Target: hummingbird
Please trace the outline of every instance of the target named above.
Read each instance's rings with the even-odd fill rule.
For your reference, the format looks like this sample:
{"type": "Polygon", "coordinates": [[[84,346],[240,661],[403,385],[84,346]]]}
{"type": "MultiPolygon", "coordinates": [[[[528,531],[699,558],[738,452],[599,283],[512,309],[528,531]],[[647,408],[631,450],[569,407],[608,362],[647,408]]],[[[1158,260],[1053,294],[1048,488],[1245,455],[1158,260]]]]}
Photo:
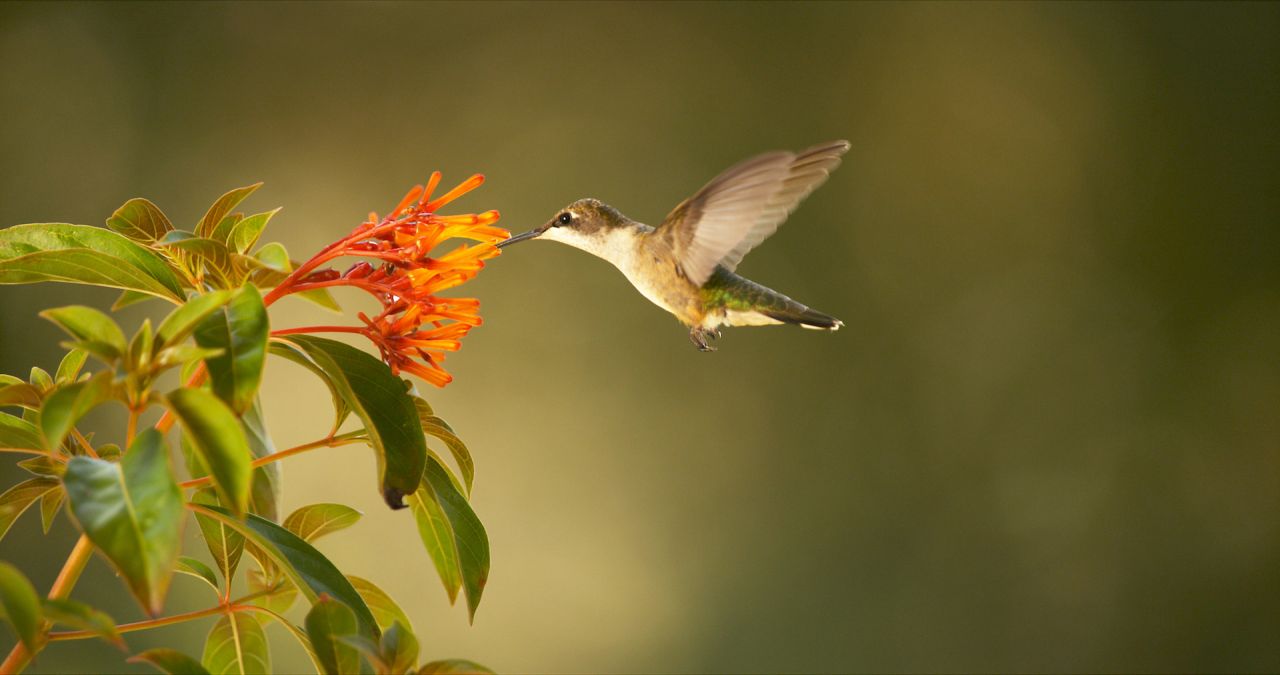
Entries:
{"type": "Polygon", "coordinates": [[[844,323],[734,272],[745,255],[776,231],[800,202],[827,179],[851,145],[840,139],[799,152],[775,151],[752,157],[722,172],[689,198],[677,205],[656,228],[631,219],[612,206],[590,197],[572,202],[542,226],[498,243],[499,248],[532,239],[558,241],[601,258],[615,265],[644,297],[672,314],[689,329],[689,338],[700,351],[714,351],[708,340],[721,337],[720,327],[795,324],[805,328],[835,331],[844,323]]]}

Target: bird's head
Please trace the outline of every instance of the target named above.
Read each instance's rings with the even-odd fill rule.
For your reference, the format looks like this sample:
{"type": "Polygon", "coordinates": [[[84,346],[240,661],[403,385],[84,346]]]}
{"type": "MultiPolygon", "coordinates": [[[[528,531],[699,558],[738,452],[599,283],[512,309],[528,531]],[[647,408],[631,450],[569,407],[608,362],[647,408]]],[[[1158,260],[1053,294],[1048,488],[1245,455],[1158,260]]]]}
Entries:
{"type": "Polygon", "coordinates": [[[518,242],[536,238],[560,242],[600,256],[612,246],[617,233],[628,229],[632,221],[614,208],[596,199],[587,198],[578,200],[561,209],[546,223],[539,227],[499,243],[498,247],[505,247],[518,242]]]}

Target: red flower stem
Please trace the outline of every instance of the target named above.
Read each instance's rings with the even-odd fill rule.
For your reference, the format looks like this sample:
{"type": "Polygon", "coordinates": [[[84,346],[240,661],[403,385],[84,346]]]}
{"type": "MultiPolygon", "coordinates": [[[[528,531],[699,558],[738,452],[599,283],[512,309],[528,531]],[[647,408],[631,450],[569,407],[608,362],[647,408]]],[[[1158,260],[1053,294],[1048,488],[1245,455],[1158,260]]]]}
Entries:
{"type": "Polygon", "coordinates": [[[321,332],[333,332],[354,333],[358,334],[369,335],[368,329],[360,326],[349,326],[323,325],[321,326],[308,326],[285,329],[280,329],[271,331],[271,336],[281,336],[293,334],[299,334],[321,332]]]}
{"type": "MultiPolygon", "coordinates": [[[[351,432],[337,436],[333,436],[289,448],[254,460],[251,465],[254,469],[303,452],[322,447],[336,447],[362,441],[357,436],[365,431],[361,429],[356,432],[351,432]]],[[[178,484],[182,488],[195,488],[210,484],[212,480],[211,475],[199,478],[193,479],[178,484]]]]}

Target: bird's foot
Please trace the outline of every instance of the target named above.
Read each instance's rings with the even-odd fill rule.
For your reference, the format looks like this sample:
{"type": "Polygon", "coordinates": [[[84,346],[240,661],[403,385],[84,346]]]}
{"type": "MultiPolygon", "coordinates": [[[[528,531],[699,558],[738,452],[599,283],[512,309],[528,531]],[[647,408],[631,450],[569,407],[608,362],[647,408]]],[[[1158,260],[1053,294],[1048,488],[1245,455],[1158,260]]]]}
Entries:
{"type": "Polygon", "coordinates": [[[707,341],[708,338],[714,339],[720,336],[719,331],[711,331],[699,328],[692,328],[689,334],[690,339],[701,352],[709,352],[716,351],[716,348],[709,345],[707,341]]]}

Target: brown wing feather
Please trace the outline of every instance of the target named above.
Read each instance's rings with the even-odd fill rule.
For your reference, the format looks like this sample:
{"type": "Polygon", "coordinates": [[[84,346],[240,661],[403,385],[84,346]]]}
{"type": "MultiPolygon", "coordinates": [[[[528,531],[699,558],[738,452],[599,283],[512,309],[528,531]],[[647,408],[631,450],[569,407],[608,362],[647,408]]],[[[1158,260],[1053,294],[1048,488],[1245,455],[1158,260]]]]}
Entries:
{"type": "Polygon", "coordinates": [[[836,141],[811,148],[798,154],[787,152],[771,152],[747,160],[726,170],[673,210],[653,235],[671,249],[689,279],[700,286],[719,264],[733,270],[749,251],[773,233],[804,198],[825,181],[830,171],[839,165],[841,156],[850,148],[846,141],[836,141]]]}

